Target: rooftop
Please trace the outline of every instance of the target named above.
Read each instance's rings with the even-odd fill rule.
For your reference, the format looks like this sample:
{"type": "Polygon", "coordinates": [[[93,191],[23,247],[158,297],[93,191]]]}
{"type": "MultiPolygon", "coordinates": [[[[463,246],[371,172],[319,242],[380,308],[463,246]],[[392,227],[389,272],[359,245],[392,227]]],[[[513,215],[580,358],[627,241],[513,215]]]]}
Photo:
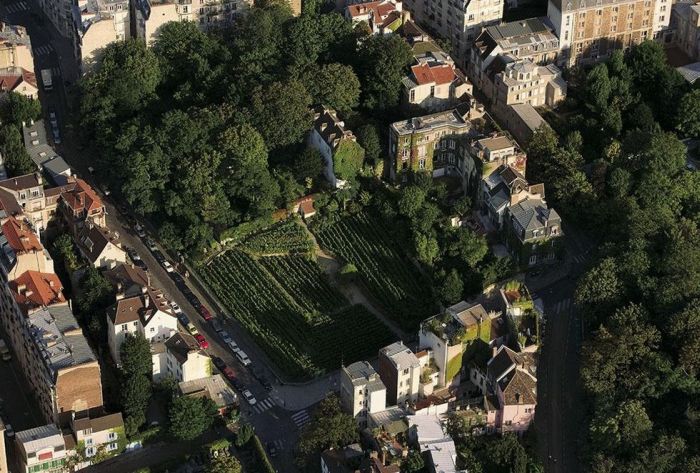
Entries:
{"type": "Polygon", "coordinates": [[[62,293],[62,285],[57,275],[50,273],[43,273],[36,271],[30,270],[25,272],[14,280],[9,282],[10,289],[13,291],[16,301],[26,314],[32,309],[66,302],[65,298],[62,293]]]}
{"type": "Polygon", "coordinates": [[[38,172],[19,176],[18,176],[0,181],[0,187],[13,192],[18,192],[22,190],[26,190],[37,187],[41,187],[43,183],[43,180],[38,172]]]}
{"type": "Polygon", "coordinates": [[[547,227],[549,221],[553,220],[557,221],[561,219],[555,209],[549,209],[544,201],[537,199],[527,199],[510,207],[509,210],[513,219],[526,231],[536,230],[547,227]]]}
{"type": "Polygon", "coordinates": [[[440,85],[452,83],[457,77],[452,66],[448,64],[435,64],[421,63],[411,67],[413,78],[416,84],[421,85],[433,84],[440,85]]]}
{"type": "Polygon", "coordinates": [[[187,361],[189,353],[196,353],[201,351],[198,343],[194,337],[188,333],[181,332],[177,332],[164,343],[170,353],[177,359],[179,363],[183,363],[187,361]]]}
{"type": "Polygon", "coordinates": [[[237,395],[219,373],[211,376],[194,380],[179,383],[179,388],[183,395],[199,397],[209,397],[220,408],[224,408],[235,404],[237,399],[237,395]]]}
{"type": "Polygon", "coordinates": [[[380,376],[378,374],[369,362],[365,361],[358,361],[347,366],[342,367],[343,372],[345,373],[354,385],[361,385],[374,380],[380,376]]]}
{"type": "Polygon", "coordinates": [[[694,84],[694,83],[700,76],[700,62],[695,62],[697,63],[693,63],[678,67],[676,69],[690,84],[694,84]]]}
{"type": "Polygon", "coordinates": [[[332,149],[336,149],[339,146],[342,139],[349,139],[354,141],[355,137],[351,131],[344,128],[345,124],[339,119],[335,110],[327,108],[323,106],[317,106],[314,110],[314,119],[313,128],[332,149]]]}
{"type": "Polygon", "coordinates": [[[21,446],[27,454],[33,453],[35,454],[40,451],[48,448],[52,448],[56,451],[65,450],[65,445],[62,433],[56,426],[52,424],[37,427],[16,433],[16,440],[23,445],[21,446]]]}
{"type": "Polygon", "coordinates": [[[400,341],[399,341],[381,349],[380,352],[381,353],[392,361],[397,370],[402,370],[411,366],[419,366],[420,362],[414,353],[400,341]]]}
{"type": "Polygon", "coordinates": [[[110,244],[121,249],[120,243],[116,234],[106,228],[90,223],[82,228],[78,236],[77,243],[83,250],[89,260],[94,263],[102,254],[106,247],[110,244]]]}
{"type": "Polygon", "coordinates": [[[0,90],[5,91],[12,91],[25,82],[35,88],[37,87],[36,77],[34,73],[19,67],[0,68],[0,90]]]}
{"type": "Polygon", "coordinates": [[[510,138],[504,135],[497,135],[497,136],[481,139],[477,141],[478,145],[483,149],[487,149],[490,151],[497,151],[517,146],[510,138]]]}
{"type": "Polygon", "coordinates": [[[118,294],[116,302],[106,310],[108,315],[114,325],[122,324],[140,320],[145,327],[158,311],[164,312],[174,317],[174,314],[170,305],[161,290],[148,286],[150,287],[142,287],[141,293],[134,296],[128,297],[118,294]]]}
{"type": "Polygon", "coordinates": [[[67,206],[75,212],[86,211],[89,213],[98,210],[103,209],[103,203],[92,187],[83,180],[79,178],[75,178],[75,185],[61,194],[61,196],[67,206]]]}
{"type": "Polygon", "coordinates": [[[401,135],[408,134],[418,131],[431,131],[439,128],[448,127],[457,132],[465,133],[471,129],[471,123],[460,115],[457,110],[451,110],[418,117],[407,120],[393,123],[391,126],[395,131],[401,135]]]}
{"type": "Polygon", "coordinates": [[[518,117],[526,124],[528,128],[534,131],[542,124],[546,123],[539,113],[535,110],[533,106],[527,103],[523,103],[519,104],[514,104],[510,105],[511,108],[518,117]]]}
{"type": "Polygon", "coordinates": [[[18,25],[13,25],[6,23],[2,22],[0,25],[0,41],[20,45],[20,44],[30,46],[30,38],[27,32],[25,27],[18,25]]]}

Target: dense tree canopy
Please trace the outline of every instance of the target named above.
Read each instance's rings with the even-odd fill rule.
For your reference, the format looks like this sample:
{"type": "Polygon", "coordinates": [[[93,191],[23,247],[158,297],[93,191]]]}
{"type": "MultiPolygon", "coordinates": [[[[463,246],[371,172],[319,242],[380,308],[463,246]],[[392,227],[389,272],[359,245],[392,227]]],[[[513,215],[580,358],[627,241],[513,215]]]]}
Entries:
{"type": "Polygon", "coordinates": [[[216,406],[212,400],[206,397],[201,397],[179,396],[172,403],[169,410],[170,432],[173,437],[178,440],[193,440],[211,427],[217,414],[217,410],[216,406]]]}

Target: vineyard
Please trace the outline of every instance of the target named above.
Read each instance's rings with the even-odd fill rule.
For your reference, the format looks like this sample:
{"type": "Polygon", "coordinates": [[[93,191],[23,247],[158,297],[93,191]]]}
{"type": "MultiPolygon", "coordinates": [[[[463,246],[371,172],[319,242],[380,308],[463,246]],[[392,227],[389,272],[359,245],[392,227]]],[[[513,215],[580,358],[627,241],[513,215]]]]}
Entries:
{"type": "Polygon", "coordinates": [[[428,281],[397,247],[378,219],[373,219],[367,212],[343,218],[336,223],[315,233],[320,244],[347,262],[352,263],[356,266],[363,282],[374,298],[379,303],[386,314],[406,330],[415,330],[419,322],[434,313],[435,309],[428,281]]]}
{"type": "MultiPolygon", "coordinates": [[[[383,323],[361,306],[350,306],[347,300],[329,284],[325,276],[314,262],[302,256],[275,256],[256,258],[241,250],[230,250],[217,257],[201,270],[202,277],[231,314],[246,328],[258,344],[279,368],[295,379],[308,378],[339,367],[341,362],[349,363],[368,356],[375,356],[379,348],[393,341],[392,334],[383,323]]],[[[279,249],[281,245],[270,240],[256,240],[262,235],[279,235],[279,229],[269,233],[262,233],[255,236],[256,248],[279,249]]],[[[243,247],[250,250],[247,240],[243,247]]]]}
{"type": "Polygon", "coordinates": [[[245,239],[239,246],[239,248],[252,254],[260,255],[295,254],[308,253],[312,250],[313,244],[306,230],[292,218],[284,221],[277,223],[245,239]]]}

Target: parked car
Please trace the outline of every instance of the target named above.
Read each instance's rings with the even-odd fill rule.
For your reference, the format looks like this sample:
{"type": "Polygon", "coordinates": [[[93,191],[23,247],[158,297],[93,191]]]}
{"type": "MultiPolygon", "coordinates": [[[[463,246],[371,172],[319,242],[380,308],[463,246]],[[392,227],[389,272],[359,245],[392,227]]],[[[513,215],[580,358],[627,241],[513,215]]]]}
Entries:
{"type": "Polygon", "coordinates": [[[226,343],[231,350],[234,354],[238,353],[240,350],[240,349],[237,344],[233,340],[229,339],[228,343],[227,341],[226,343]]]}
{"type": "Polygon", "coordinates": [[[224,367],[222,371],[223,375],[230,381],[232,381],[236,378],[235,373],[235,372],[232,368],[228,367],[224,367]]]}
{"type": "Polygon", "coordinates": [[[245,385],[238,379],[240,378],[235,378],[230,382],[233,384],[234,388],[241,392],[244,390],[245,390],[245,385]]]}
{"type": "Polygon", "coordinates": [[[220,333],[223,331],[223,327],[220,321],[216,318],[214,318],[211,322],[212,327],[213,327],[216,332],[220,333]]]}
{"type": "Polygon", "coordinates": [[[187,326],[187,328],[190,334],[194,336],[195,336],[199,333],[195,325],[190,322],[189,323],[187,326]]]}
{"type": "Polygon", "coordinates": [[[180,307],[176,302],[172,301],[173,302],[170,302],[171,307],[175,313],[175,314],[179,314],[183,313],[182,309],[180,307]]]}
{"type": "Polygon", "coordinates": [[[187,287],[184,279],[183,276],[176,272],[171,274],[171,277],[175,283],[178,288],[179,289],[184,292],[184,288],[186,288],[187,287]]]}
{"type": "Polygon", "coordinates": [[[238,359],[242,365],[246,367],[251,365],[252,363],[245,352],[241,350],[240,350],[235,353],[235,354],[238,359]]]}
{"type": "Polygon", "coordinates": [[[248,403],[251,406],[256,404],[257,402],[255,398],[252,393],[248,390],[247,389],[242,392],[243,396],[248,403]]]}
{"type": "Polygon", "coordinates": [[[191,323],[189,319],[184,313],[185,312],[181,312],[177,314],[176,315],[178,320],[180,324],[184,327],[188,327],[191,323]]]}
{"type": "Polygon", "coordinates": [[[200,309],[198,308],[202,305],[200,301],[196,295],[195,295],[190,291],[184,291],[183,289],[183,292],[188,301],[195,309],[200,309]]]}
{"type": "Polygon", "coordinates": [[[166,260],[165,256],[158,250],[153,252],[153,255],[156,260],[159,264],[162,264],[166,260]]]}
{"type": "Polygon", "coordinates": [[[209,344],[205,337],[201,334],[197,333],[194,337],[197,341],[201,349],[207,349],[209,348],[209,344]]]}
{"type": "Polygon", "coordinates": [[[220,358],[215,356],[213,357],[212,358],[212,362],[217,369],[222,372],[226,367],[225,361],[220,358]]]}
{"type": "Polygon", "coordinates": [[[267,444],[267,448],[269,456],[273,458],[277,456],[278,455],[278,451],[277,448],[273,442],[268,442],[267,444]]]}
{"type": "Polygon", "coordinates": [[[6,423],[5,426],[5,435],[9,438],[13,438],[15,435],[15,433],[11,425],[12,424],[6,423]]]}
{"type": "Polygon", "coordinates": [[[58,122],[56,113],[54,109],[53,108],[49,108],[49,120],[53,128],[58,126],[58,122]]]}
{"type": "Polygon", "coordinates": [[[207,307],[201,304],[198,308],[198,310],[200,314],[204,320],[209,321],[213,319],[213,317],[211,313],[207,308],[207,307]]]}
{"type": "Polygon", "coordinates": [[[167,272],[172,272],[174,271],[174,267],[172,265],[169,261],[165,260],[166,261],[163,261],[162,265],[167,272]]]}
{"type": "Polygon", "coordinates": [[[148,237],[145,240],[146,245],[150,251],[154,252],[154,253],[159,250],[155,242],[152,238],[148,237]]]}
{"type": "Polygon", "coordinates": [[[134,226],[134,230],[139,238],[143,238],[146,237],[146,233],[144,227],[139,224],[140,223],[136,223],[134,226]]]}

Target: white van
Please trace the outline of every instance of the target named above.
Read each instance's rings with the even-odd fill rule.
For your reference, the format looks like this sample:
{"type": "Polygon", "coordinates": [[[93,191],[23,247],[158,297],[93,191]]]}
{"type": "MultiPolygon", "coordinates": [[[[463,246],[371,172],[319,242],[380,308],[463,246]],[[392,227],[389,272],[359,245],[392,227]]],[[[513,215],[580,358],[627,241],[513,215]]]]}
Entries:
{"type": "Polygon", "coordinates": [[[237,353],[236,351],[236,356],[241,363],[242,365],[246,367],[251,365],[252,363],[245,352],[241,350],[240,349],[237,353]]]}

